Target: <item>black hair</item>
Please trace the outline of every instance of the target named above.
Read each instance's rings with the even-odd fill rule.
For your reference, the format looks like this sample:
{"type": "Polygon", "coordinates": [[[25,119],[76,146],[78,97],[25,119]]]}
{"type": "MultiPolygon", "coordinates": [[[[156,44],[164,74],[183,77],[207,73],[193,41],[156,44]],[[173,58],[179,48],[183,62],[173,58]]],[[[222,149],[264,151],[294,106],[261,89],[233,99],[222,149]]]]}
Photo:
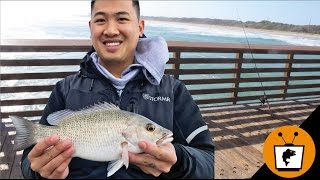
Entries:
{"type": "MultiPolygon", "coordinates": [[[[140,9],[139,0],[132,0],[133,4],[134,9],[135,8],[137,15],[138,19],[140,19],[140,9]]],[[[91,12],[92,14],[92,10],[96,0],[91,0],[91,12]]]]}

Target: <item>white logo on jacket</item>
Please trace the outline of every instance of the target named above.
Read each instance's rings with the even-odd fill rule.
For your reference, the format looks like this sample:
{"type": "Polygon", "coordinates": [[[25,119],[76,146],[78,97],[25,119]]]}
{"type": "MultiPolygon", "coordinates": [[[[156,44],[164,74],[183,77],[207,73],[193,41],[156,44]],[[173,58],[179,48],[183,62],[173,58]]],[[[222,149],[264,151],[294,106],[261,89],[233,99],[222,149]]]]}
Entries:
{"type": "Polygon", "coordinates": [[[150,96],[149,94],[143,93],[142,96],[145,100],[153,101],[154,102],[159,101],[163,101],[170,102],[171,101],[170,97],[157,96],[155,97],[150,96]]]}

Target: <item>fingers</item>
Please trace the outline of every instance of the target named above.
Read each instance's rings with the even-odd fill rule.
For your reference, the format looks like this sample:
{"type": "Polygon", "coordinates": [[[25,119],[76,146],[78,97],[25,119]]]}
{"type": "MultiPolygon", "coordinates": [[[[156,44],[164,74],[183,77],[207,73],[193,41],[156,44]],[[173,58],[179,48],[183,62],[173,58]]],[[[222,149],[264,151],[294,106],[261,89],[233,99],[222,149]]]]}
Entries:
{"type": "Polygon", "coordinates": [[[147,174],[152,174],[152,175],[157,177],[162,173],[168,173],[173,165],[177,162],[177,158],[174,146],[170,143],[163,146],[157,146],[157,145],[146,142],[141,141],[140,143],[139,141],[139,146],[145,153],[141,154],[129,153],[129,157],[130,163],[132,163],[138,166],[141,170],[147,174]]]}
{"type": "Polygon", "coordinates": [[[68,166],[71,161],[72,158],[71,157],[67,159],[54,170],[52,171],[50,175],[46,176],[49,178],[60,179],[65,179],[69,173],[69,169],[68,166]]]}
{"type": "Polygon", "coordinates": [[[151,174],[156,177],[160,176],[163,172],[158,170],[159,169],[153,168],[155,167],[150,167],[151,164],[152,164],[153,165],[155,164],[153,164],[152,163],[148,165],[146,166],[144,165],[136,164],[143,172],[147,174],[151,174]]]}
{"type": "MultiPolygon", "coordinates": [[[[41,168],[40,175],[43,177],[60,178],[68,166],[72,158],[72,153],[73,155],[74,151],[73,147],[69,147],[69,148],[64,151],[63,151],[50,160],[45,166],[41,168]]],[[[48,153],[51,154],[57,153],[57,149],[62,148],[60,147],[55,147],[51,149],[56,152],[48,153]]],[[[67,144],[68,142],[69,141],[64,141],[62,144],[64,143],[67,144]]],[[[58,146],[64,146],[59,144],[58,146]]]]}
{"type": "Polygon", "coordinates": [[[31,169],[39,173],[42,177],[49,178],[64,178],[68,175],[69,171],[68,166],[72,158],[73,153],[75,151],[70,140],[59,141],[59,137],[55,135],[44,139],[35,145],[33,149],[29,153],[28,157],[31,163],[31,169]]]}
{"type": "Polygon", "coordinates": [[[167,144],[162,146],[158,146],[154,144],[142,141],[140,142],[139,143],[139,147],[144,150],[144,152],[151,155],[155,157],[159,160],[167,162],[172,164],[172,165],[176,163],[177,159],[174,146],[170,143],[167,144]]]}
{"type": "Polygon", "coordinates": [[[129,154],[130,162],[138,166],[143,171],[148,174],[151,174],[157,177],[158,176],[162,173],[168,173],[170,170],[172,166],[172,164],[164,161],[159,160],[156,158],[150,155],[146,154],[140,154],[130,153],[129,151],[129,154]]]}
{"type": "Polygon", "coordinates": [[[45,151],[45,152],[47,155],[46,160],[47,158],[49,162],[50,161],[54,159],[56,160],[63,157],[64,158],[63,162],[66,158],[68,158],[72,155],[70,149],[72,145],[71,141],[69,140],[65,140],[58,143],[51,148],[45,151]],[[69,150],[69,154],[68,152],[67,149],[68,150],[69,150]],[[67,152],[65,152],[66,150],[67,152]]]}
{"type": "Polygon", "coordinates": [[[52,136],[48,137],[47,137],[42,140],[35,145],[28,155],[28,159],[30,160],[31,164],[31,169],[38,172],[38,170],[42,167],[53,158],[53,156],[49,154],[46,154],[46,152],[56,144],[59,142],[59,136],[55,135],[52,136]]]}
{"type": "Polygon", "coordinates": [[[52,146],[57,143],[59,142],[59,136],[55,135],[48,137],[45,138],[35,145],[31,152],[30,152],[28,156],[29,160],[31,157],[31,159],[42,155],[46,149],[47,149],[51,146],[52,146]]]}

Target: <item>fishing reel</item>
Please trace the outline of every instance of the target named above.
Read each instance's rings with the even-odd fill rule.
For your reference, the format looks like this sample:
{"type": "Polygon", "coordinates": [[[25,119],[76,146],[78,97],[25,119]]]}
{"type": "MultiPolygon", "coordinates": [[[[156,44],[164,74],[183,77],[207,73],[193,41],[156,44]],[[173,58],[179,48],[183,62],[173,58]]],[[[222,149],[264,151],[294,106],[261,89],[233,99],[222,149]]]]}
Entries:
{"type": "Polygon", "coordinates": [[[263,96],[259,98],[259,99],[262,105],[264,105],[267,101],[268,100],[266,95],[263,96]]]}
{"type": "Polygon", "coordinates": [[[266,95],[263,96],[259,98],[259,99],[261,103],[261,105],[265,105],[266,103],[267,106],[271,117],[273,117],[273,114],[272,114],[270,106],[266,95]]]}

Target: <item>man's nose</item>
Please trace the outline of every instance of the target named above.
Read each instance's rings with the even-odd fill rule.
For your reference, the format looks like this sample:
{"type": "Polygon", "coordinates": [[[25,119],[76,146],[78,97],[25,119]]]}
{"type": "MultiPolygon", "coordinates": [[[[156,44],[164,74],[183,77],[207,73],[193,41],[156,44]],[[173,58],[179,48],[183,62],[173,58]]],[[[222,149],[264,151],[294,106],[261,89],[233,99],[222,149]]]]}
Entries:
{"type": "Polygon", "coordinates": [[[113,37],[119,35],[119,30],[117,24],[114,22],[109,22],[105,29],[103,33],[105,33],[103,34],[109,37],[113,37]]]}

